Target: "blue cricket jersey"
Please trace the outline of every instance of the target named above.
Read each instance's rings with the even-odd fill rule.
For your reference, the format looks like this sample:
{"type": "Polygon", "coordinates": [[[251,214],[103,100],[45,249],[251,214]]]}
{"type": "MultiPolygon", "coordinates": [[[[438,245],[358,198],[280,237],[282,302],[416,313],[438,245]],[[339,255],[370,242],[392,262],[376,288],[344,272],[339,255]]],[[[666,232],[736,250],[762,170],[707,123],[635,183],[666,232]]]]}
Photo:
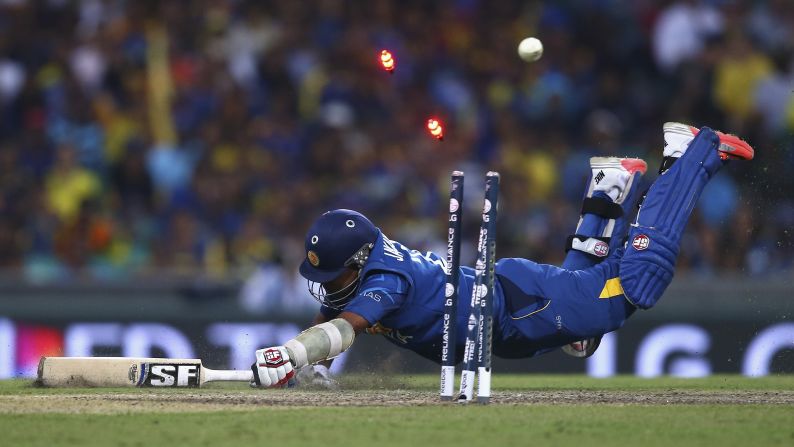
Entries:
{"type": "MultiPolygon", "coordinates": [[[[423,253],[408,248],[380,233],[361,273],[362,281],[356,296],[345,306],[344,310],[360,315],[372,325],[366,332],[384,336],[395,345],[411,350],[426,358],[439,362],[444,308],[444,297],[446,260],[432,252],[423,253]]],[[[457,319],[457,358],[462,358],[472,285],[474,280],[474,269],[463,267],[460,276],[460,294],[457,319]]],[[[328,318],[333,318],[341,312],[324,307],[320,311],[328,318]]],[[[494,303],[494,313],[502,305],[498,299],[494,303]]]]}

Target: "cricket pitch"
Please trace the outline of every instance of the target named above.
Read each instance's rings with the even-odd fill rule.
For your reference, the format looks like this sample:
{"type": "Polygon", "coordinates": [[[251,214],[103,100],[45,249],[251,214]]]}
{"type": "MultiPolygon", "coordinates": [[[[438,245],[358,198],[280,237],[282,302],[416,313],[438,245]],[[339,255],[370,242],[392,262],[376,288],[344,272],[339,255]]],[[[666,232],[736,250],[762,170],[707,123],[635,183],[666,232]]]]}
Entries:
{"type": "Polygon", "coordinates": [[[527,445],[532,439],[554,446],[608,445],[653,447],[660,446],[790,445],[794,438],[794,376],[773,376],[757,379],[734,376],[717,376],[701,379],[615,377],[603,380],[580,376],[496,375],[491,405],[444,403],[438,399],[438,376],[343,376],[340,391],[309,389],[265,390],[247,388],[246,384],[213,384],[201,389],[104,388],[37,388],[28,380],[0,381],[0,429],[9,445],[20,446],[57,445],[80,446],[186,444],[187,435],[191,445],[236,445],[270,442],[273,432],[290,433],[290,437],[280,439],[278,446],[319,445],[371,446],[374,439],[379,446],[400,445],[458,446],[467,443],[474,445],[527,445]]]}

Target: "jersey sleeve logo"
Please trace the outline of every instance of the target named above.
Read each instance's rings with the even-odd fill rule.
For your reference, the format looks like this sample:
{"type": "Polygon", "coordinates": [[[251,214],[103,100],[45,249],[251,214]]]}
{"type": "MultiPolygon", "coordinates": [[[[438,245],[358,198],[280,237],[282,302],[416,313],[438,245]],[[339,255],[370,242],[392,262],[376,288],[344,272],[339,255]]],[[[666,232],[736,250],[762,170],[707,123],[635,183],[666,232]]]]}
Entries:
{"type": "Polygon", "coordinates": [[[370,298],[376,302],[380,302],[382,298],[382,297],[378,292],[374,291],[367,291],[362,293],[363,296],[370,298]]]}

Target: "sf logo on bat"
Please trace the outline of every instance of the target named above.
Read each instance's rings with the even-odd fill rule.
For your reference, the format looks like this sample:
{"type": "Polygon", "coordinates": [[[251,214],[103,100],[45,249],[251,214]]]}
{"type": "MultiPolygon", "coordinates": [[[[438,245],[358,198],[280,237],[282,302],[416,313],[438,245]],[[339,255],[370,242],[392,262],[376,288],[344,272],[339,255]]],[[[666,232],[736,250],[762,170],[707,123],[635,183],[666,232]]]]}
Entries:
{"type": "Polygon", "coordinates": [[[139,387],[198,387],[200,383],[200,364],[167,364],[142,363],[132,365],[129,371],[129,380],[139,387]]]}

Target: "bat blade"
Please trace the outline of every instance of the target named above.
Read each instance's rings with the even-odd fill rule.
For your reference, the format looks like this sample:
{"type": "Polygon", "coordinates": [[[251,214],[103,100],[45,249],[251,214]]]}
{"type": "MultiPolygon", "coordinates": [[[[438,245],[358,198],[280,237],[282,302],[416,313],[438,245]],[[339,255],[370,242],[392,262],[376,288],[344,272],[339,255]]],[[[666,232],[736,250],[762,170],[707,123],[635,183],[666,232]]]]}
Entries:
{"type": "Polygon", "coordinates": [[[37,383],[43,386],[54,387],[199,387],[202,383],[203,367],[200,359],[131,358],[123,357],[42,357],[39,362],[37,383]]]}

